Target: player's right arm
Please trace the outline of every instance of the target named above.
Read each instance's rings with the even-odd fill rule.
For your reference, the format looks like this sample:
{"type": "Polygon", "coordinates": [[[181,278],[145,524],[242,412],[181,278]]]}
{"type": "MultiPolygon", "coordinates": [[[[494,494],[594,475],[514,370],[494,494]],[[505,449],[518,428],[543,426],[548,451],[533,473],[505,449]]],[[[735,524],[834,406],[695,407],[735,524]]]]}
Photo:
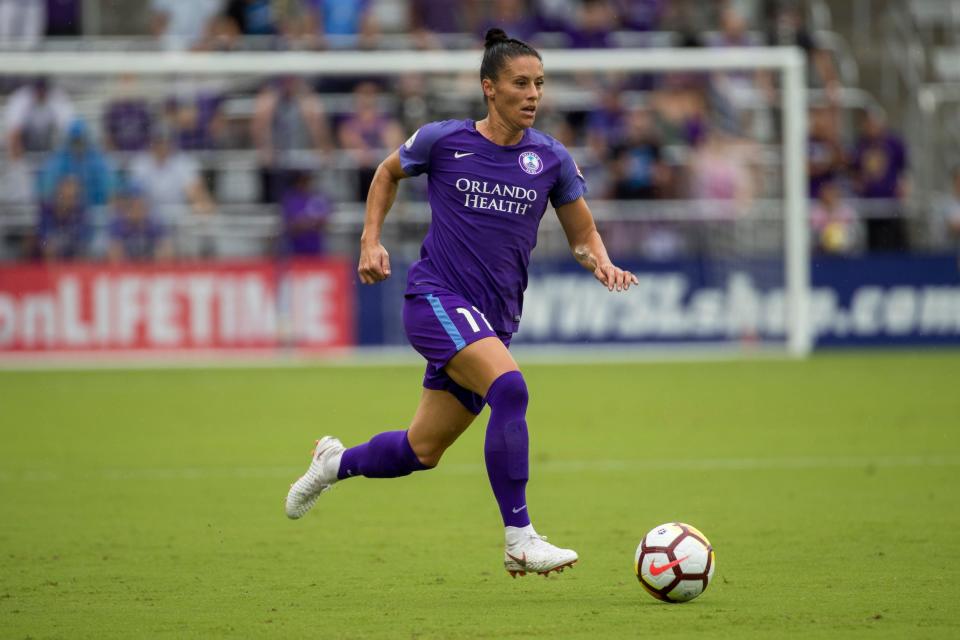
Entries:
{"type": "Polygon", "coordinates": [[[364,284],[374,284],[388,278],[391,273],[388,253],[381,243],[381,233],[384,220],[396,197],[399,181],[407,176],[402,167],[399,151],[393,151],[378,167],[371,183],[366,202],[366,208],[363,232],[361,236],[361,249],[358,270],[359,277],[364,284]]]}
{"type": "Polygon", "coordinates": [[[372,284],[383,280],[391,275],[389,257],[381,242],[381,231],[384,220],[396,197],[399,180],[429,172],[433,144],[446,132],[462,125],[456,121],[427,123],[416,131],[400,148],[389,155],[377,168],[367,197],[364,229],[361,238],[361,254],[358,272],[363,283],[372,284]]]}

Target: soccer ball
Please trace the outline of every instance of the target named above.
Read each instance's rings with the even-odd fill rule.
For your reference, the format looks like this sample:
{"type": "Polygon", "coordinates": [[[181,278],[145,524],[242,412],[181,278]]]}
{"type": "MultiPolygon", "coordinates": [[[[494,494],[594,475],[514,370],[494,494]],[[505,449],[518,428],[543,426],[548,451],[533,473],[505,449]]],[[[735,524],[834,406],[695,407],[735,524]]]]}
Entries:
{"type": "Polygon", "coordinates": [[[640,583],[651,596],[666,602],[685,602],[695,598],[705,591],[713,575],[716,564],[714,551],[707,538],[693,526],[675,522],[657,526],[644,536],[635,553],[634,569],[640,583]]]}

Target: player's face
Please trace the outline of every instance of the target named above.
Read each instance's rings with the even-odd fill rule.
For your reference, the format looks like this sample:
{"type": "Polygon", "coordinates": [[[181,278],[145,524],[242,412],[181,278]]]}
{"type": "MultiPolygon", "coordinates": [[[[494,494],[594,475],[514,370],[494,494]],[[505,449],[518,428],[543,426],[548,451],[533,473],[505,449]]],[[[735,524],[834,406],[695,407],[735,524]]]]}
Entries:
{"type": "Polygon", "coordinates": [[[495,110],[500,118],[507,124],[513,128],[519,129],[531,127],[535,120],[537,108],[542,97],[544,78],[542,62],[534,56],[523,56],[510,59],[506,66],[501,70],[496,81],[484,80],[484,87],[491,111],[495,110]]]}

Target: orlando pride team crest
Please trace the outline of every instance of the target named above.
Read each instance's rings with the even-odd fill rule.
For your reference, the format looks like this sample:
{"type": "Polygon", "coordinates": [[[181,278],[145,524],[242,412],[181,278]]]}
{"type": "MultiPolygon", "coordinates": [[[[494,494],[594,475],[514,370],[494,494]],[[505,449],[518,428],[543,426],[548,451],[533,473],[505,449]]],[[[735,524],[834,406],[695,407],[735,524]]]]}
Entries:
{"type": "Polygon", "coordinates": [[[520,153],[519,159],[519,163],[522,169],[527,173],[533,175],[539,174],[543,169],[543,164],[540,157],[537,153],[530,151],[520,153]]]}

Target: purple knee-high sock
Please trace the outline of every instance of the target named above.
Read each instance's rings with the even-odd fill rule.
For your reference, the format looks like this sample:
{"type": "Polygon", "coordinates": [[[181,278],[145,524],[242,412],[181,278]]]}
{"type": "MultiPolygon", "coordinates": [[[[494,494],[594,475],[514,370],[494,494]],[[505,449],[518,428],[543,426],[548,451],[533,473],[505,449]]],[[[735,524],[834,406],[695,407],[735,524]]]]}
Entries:
{"type": "Polygon", "coordinates": [[[485,460],[490,484],[498,503],[505,526],[523,527],[531,523],[524,494],[528,478],[528,435],[525,417],[528,401],[528,393],[522,374],[517,370],[502,375],[495,380],[487,392],[486,401],[491,406],[491,413],[487,428],[484,447],[485,460]]]}
{"type": "Polygon", "coordinates": [[[338,473],[338,480],[354,476],[364,476],[370,478],[389,478],[405,476],[413,472],[431,468],[421,463],[408,441],[406,430],[379,433],[368,442],[348,449],[343,452],[338,473]]]}

